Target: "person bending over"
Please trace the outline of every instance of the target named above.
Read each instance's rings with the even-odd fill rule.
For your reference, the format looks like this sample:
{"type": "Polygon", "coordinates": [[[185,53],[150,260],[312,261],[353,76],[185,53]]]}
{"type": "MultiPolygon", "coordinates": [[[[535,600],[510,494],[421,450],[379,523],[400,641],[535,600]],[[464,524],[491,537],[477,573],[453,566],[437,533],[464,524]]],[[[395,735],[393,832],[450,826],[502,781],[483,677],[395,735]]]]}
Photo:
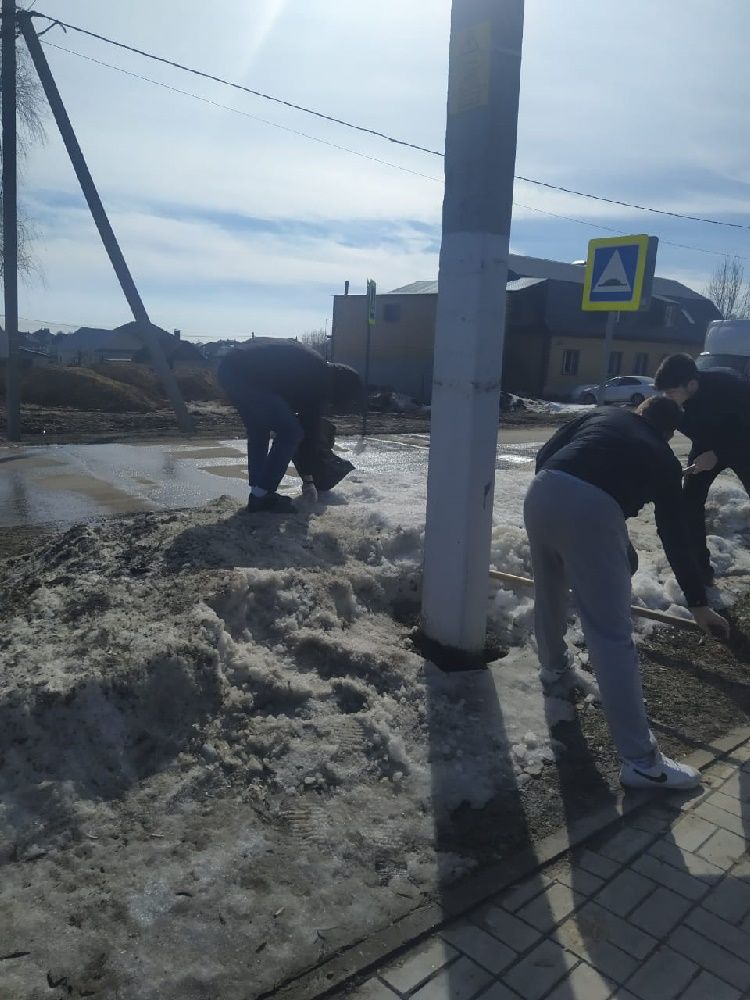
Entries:
{"type": "Polygon", "coordinates": [[[256,338],[229,353],[220,363],[217,373],[219,384],[239,413],[247,432],[250,494],[247,507],[248,512],[269,511],[286,514],[295,510],[291,498],[276,492],[293,458],[303,482],[303,496],[314,494],[313,475],[319,451],[323,445],[323,416],[332,408],[361,404],[364,387],[357,371],[345,365],[328,363],[314,350],[295,341],[270,338],[256,338]]]}
{"type": "Polygon", "coordinates": [[[684,493],[688,526],[704,582],[708,586],[714,585],[714,572],[706,540],[705,503],[712,483],[723,470],[732,469],[750,496],[750,382],[738,374],[727,371],[699,371],[690,355],[678,354],[665,358],[656,373],[654,386],[682,407],[683,413],[678,429],[692,441],[689,464],[684,483],[684,493]]]}
{"type": "Polygon", "coordinates": [[[620,782],[627,787],[688,788],[701,783],[699,773],[664,756],[659,750],[649,724],[644,703],[638,657],[632,634],[630,544],[625,519],[635,516],[646,503],[654,502],[657,528],[663,547],[695,620],[707,632],[715,627],[728,634],[728,623],[707,606],[705,590],[688,536],[683,511],[681,465],[668,444],[682,415],[677,403],[662,396],[648,399],[635,411],[598,409],[569,422],[546,443],[537,456],[536,473],[525,498],[524,517],[529,539],[535,586],[535,632],[543,685],[564,681],[572,664],[566,644],[569,587],[573,591],[610,733],[621,758],[620,782]]]}

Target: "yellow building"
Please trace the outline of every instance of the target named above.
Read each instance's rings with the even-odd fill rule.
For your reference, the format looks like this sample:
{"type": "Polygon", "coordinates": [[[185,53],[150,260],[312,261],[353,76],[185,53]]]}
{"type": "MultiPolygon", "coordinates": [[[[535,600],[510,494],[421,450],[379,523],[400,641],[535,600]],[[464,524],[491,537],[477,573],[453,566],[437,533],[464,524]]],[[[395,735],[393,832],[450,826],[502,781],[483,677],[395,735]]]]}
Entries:
{"type": "MultiPolygon", "coordinates": [[[[600,380],[606,314],[581,311],[583,266],[511,255],[507,288],[507,321],[503,360],[503,389],[523,395],[567,398],[581,384],[600,380]]],[[[370,385],[391,389],[425,401],[430,399],[437,304],[437,282],[421,281],[376,297],[376,323],[371,335],[370,385]]],[[[696,356],[702,350],[707,324],[721,315],[712,302],[678,282],[655,277],[653,298],[648,312],[620,314],[608,366],[610,376],[636,374],[652,376],[664,356],[682,351],[696,356]]],[[[332,360],[352,365],[364,375],[367,326],[367,304],[365,295],[335,295],[332,334],[332,360]]]]}

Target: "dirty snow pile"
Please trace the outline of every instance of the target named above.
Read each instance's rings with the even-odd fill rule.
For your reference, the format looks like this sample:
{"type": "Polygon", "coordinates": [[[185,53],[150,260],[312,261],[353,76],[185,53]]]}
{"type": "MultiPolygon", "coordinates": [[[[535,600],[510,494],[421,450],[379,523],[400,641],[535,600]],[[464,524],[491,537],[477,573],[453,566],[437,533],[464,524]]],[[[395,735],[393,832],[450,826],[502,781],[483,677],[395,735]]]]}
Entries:
{"type": "Polygon", "coordinates": [[[508,409],[513,410],[522,410],[542,414],[570,414],[571,417],[591,409],[591,407],[585,404],[569,403],[524,397],[511,393],[507,393],[508,409]]]}
{"type": "MultiPolygon", "coordinates": [[[[22,1000],[50,997],[50,983],[72,994],[183,1000],[252,998],[393,921],[478,863],[450,831],[453,818],[534,782],[565,748],[550,738],[549,726],[574,714],[570,702],[541,696],[531,644],[531,598],[500,589],[490,595],[491,622],[507,654],[484,671],[444,674],[418,654],[409,617],[418,608],[427,449],[418,441],[399,450],[399,469],[349,477],[330,503],[288,518],[249,518],[226,497],[196,511],[148,513],[76,527],[28,559],[11,561],[0,572],[4,625],[0,641],[0,954],[18,956],[3,964],[0,994],[22,1000]]],[[[532,468],[501,448],[492,543],[493,564],[513,573],[529,574],[528,544],[522,526],[521,501],[532,468]]],[[[750,569],[746,547],[749,505],[732,480],[722,477],[712,496],[712,522],[730,540],[711,544],[733,587],[745,586],[750,569]]],[[[635,591],[646,604],[677,602],[648,517],[630,524],[643,561],[635,591]]],[[[367,446],[349,446],[358,465],[367,467],[367,446]]]]}
{"type": "Polygon", "coordinates": [[[248,998],[382,926],[475,865],[475,858],[436,850],[436,828],[458,808],[476,808],[538,774],[553,758],[545,719],[571,716],[570,703],[545,705],[527,655],[517,650],[486,672],[445,675],[419,657],[392,611],[394,602],[407,612],[418,597],[421,531],[389,525],[380,514],[338,506],[286,519],[250,520],[227,498],[194,512],[144,514],[74,528],[29,559],[9,562],[0,583],[5,620],[0,645],[0,864],[0,938],[3,953],[21,956],[4,965],[2,987],[16,1000],[48,995],[50,981],[108,996],[248,998]]]}

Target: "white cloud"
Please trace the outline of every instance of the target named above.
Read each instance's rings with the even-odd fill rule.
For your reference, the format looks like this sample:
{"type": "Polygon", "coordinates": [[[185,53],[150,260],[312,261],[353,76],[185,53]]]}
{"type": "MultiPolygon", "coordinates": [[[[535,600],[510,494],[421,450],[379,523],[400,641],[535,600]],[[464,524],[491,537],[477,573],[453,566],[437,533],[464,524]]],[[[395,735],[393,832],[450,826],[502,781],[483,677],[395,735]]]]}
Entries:
{"type": "MultiPolygon", "coordinates": [[[[318,323],[343,280],[377,276],[381,288],[436,274],[438,257],[417,224],[439,227],[443,185],[351,155],[49,49],[47,53],[92,170],[134,273],[149,293],[153,311],[188,330],[196,321],[221,323],[223,329],[245,329],[248,321],[286,334],[318,323]],[[271,235],[215,218],[218,212],[290,223],[271,235]],[[310,235],[298,222],[319,222],[324,230],[310,235]]],[[[750,34],[750,4],[706,5],[700,0],[634,0],[626,9],[598,0],[528,0],[526,14],[517,172],[572,187],[697,215],[750,219],[747,208],[750,133],[743,127],[750,92],[744,45],[750,34]]],[[[44,0],[48,13],[274,95],[440,150],[443,145],[450,0],[380,0],[377,8],[344,0],[169,0],[103,4],[98,0],[44,0]]],[[[46,280],[21,291],[26,313],[105,324],[125,319],[118,289],[92,226],[65,201],[53,211],[49,193],[77,195],[77,183],[51,123],[49,144],[33,152],[22,187],[32,215],[36,214],[46,280]]],[[[512,240],[542,256],[580,258],[596,223],[628,231],[650,231],[663,239],[750,254],[749,233],[695,226],[517,183],[516,201],[592,223],[591,231],[516,207],[512,240]]],[[[443,161],[332,125],[56,28],[45,39],[243,111],[439,178],[443,161]]],[[[660,273],[702,275],[711,270],[713,259],[662,246],[660,273]]]]}

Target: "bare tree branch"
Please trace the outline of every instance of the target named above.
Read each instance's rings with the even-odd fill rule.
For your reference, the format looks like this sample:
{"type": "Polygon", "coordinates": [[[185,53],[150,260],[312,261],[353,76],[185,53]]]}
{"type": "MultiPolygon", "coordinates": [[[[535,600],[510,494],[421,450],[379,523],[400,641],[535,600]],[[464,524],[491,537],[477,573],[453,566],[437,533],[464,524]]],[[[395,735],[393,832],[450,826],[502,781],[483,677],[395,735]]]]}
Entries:
{"type": "Polygon", "coordinates": [[[304,333],[299,337],[300,342],[310,347],[327,359],[327,347],[328,337],[325,329],[319,329],[304,333]]]}
{"type": "Polygon", "coordinates": [[[750,285],[745,280],[743,263],[737,258],[731,258],[725,257],[722,263],[717,265],[710,280],[705,289],[704,295],[714,302],[724,318],[750,318],[750,285]]]}
{"type": "MultiPolygon", "coordinates": [[[[33,145],[45,142],[44,114],[46,107],[44,95],[35,70],[25,47],[18,42],[17,47],[17,106],[19,167],[33,145]]],[[[40,269],[31,249],[33,237],[33,226],[23,212],[23,206],[19,206],[18,219],[18,269],[21,274],[28,275],[40,269]]],[[[0,276],[3,272],[2,251],[0,243],[0,276]]],[[[2,238],[2,223],[0,218],[0,242],[2,238]]],[[[2,152],[0,148],[0,165],[2,161],[2,152]]]]}

